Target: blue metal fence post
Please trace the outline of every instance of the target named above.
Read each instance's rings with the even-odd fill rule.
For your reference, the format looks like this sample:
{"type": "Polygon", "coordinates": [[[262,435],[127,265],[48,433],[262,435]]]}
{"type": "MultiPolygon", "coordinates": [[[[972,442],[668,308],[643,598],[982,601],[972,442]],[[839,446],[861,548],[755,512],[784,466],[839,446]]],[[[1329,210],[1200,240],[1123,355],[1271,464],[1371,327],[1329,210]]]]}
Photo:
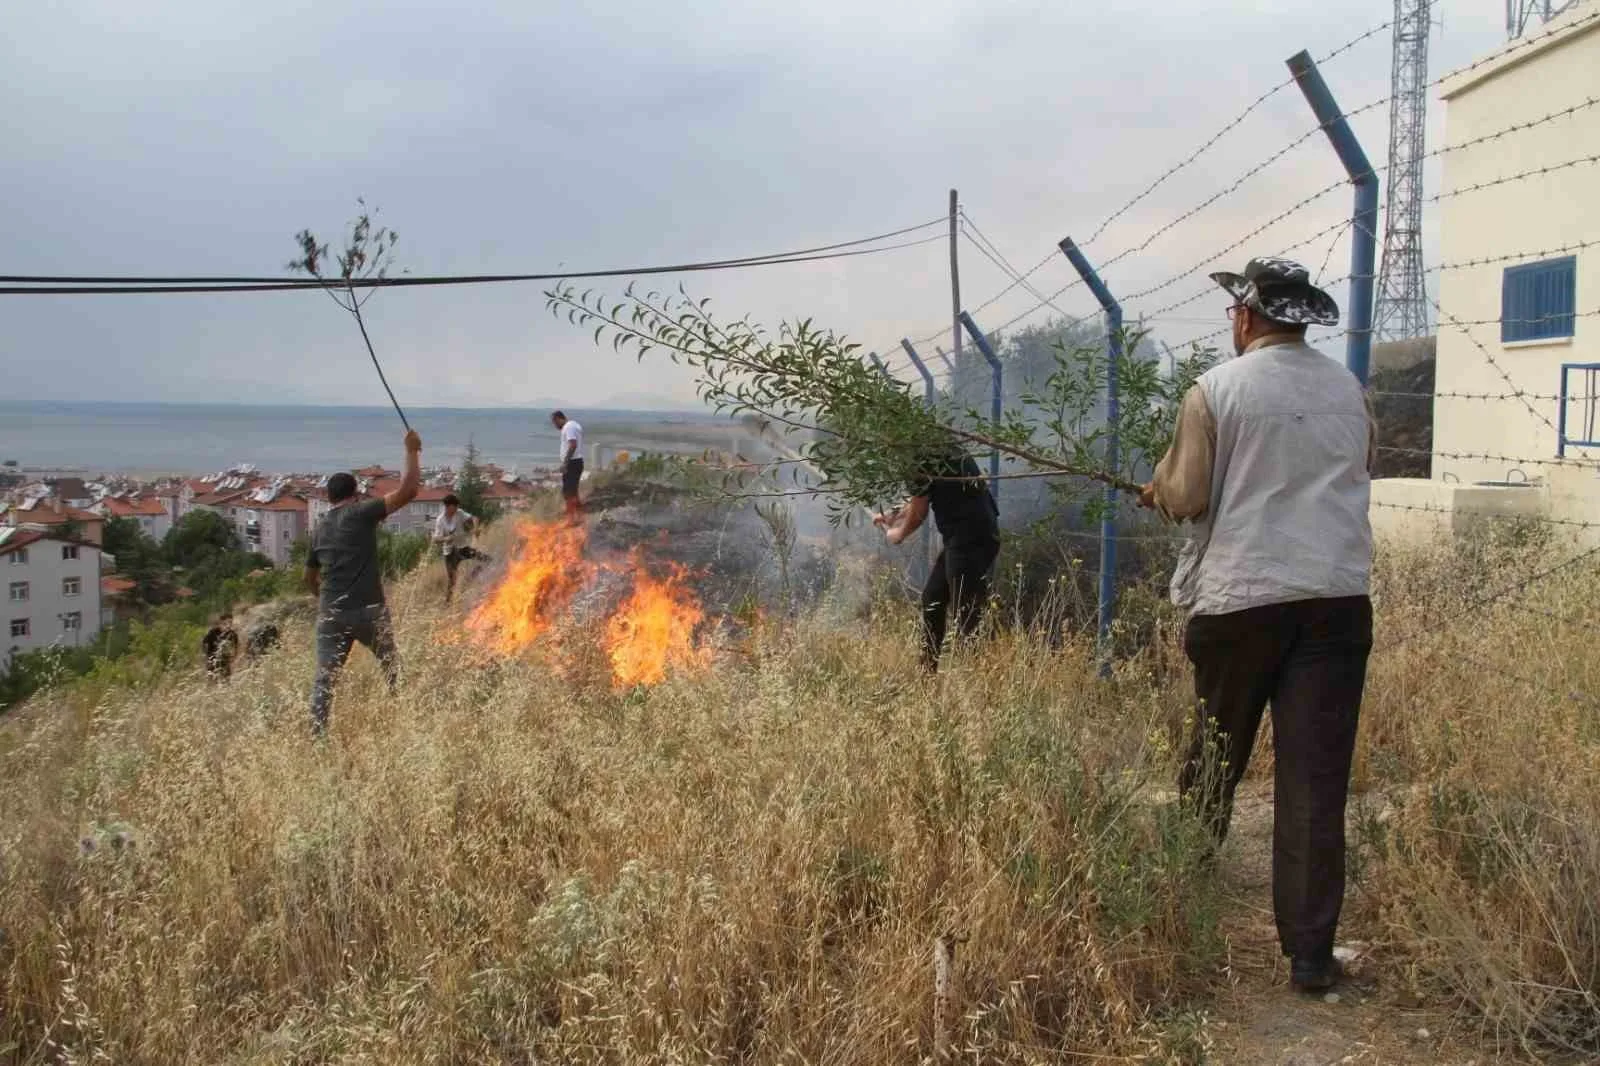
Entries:
{"type": "Polygon", "coordinates": [[[950,358],[944,351],[942,347],[936,346],[936,353],[952,377],[955,373],[955,365],[950,358]]]}
{"type": "MultiPolygon", "coordinates": [[[[992,369],[991,419],[997,430],[1002,420],[1003,378],[1002,365],[986,336],[978,328],[968,312],[962,311],[959,316],[960,322],[992,369]]],[[[992,498],[998,503],[999,477],[999,449],[991,449],[990,464],[990,487],[992,498]]]]}
{"type": "MultiPolygon", "coordinates": [[[[1069,237],[1059,241],[1059,247],[1104,310],[1107,321],[1107,346],[1106,411],[1107,425],[1106,470],[1115,474],[1120,464],[1120,445],[1117,427],[1120,415],[1119,374],[1124,342],[1122,309],[1074,241],[1069,237]]],[[[1102,676],[1108,675],[1111,667],[1110,640],[1116,598],[1117,526],[1118,490],[1108,486],[1104,492],[1104,509],[1101,522],[1098,611],[1097,630],[1101,658],[1100,671],[1102,676]]]]}
{"type": "Polygon", "coordinates": [[[886,377],[891,376],[885,363],[875,352],[869,352],[868,357],[878,370],[886,377]]]}
{"type": "Polygon", "coordinates": [[[1355,188],[1354,199],[1350,292],[1348,314],[1347,366],[1364,386],[1368,384],[1371,351],[1379,182],[1365,153],[1308,52],[1302,51],[1286,61],[1288,67],[1328,138],[1355,188]]]}
{"type": "Polygon", "coordinates": [[[902,347],[923,379],[925,388],[925,401],[930,407],[934,404],[936,392],[935,382],[931,372],[916,351],[909,339],[902,339],[901,343],[902,347]]]}
{"type": "Polygon", "coordinates": [[[1564,458],[1567,439],[1566,428],[1567,423],[1568,389],[1569,374],[1572,364],[1563,364],[1561,368],[1559,397],[1558,420],[1558,459],[1564,458]]]}
{"type": "MultiPolygon", "coordinates": [[[[923,379],[925,391],[925,402],[930,409],[935,405],[936,385],[932,374],[908,338],[903,338],[901,342],[902,347],[923,379]]],[[[923,532],[927,570],[924,575],[931,573],[937,557],[937,550],[931,525],[925,522],[923,532]]]]}

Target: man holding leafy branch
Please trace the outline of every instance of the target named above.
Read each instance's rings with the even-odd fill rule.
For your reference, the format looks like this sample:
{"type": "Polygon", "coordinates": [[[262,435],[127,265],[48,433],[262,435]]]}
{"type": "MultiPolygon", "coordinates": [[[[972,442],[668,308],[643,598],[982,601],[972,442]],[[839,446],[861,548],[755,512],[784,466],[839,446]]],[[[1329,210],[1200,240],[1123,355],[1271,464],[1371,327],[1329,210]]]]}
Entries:
{"type": "Polygon", "coordinates": [[[893,512],[875,514],[872,523],[883,530],[889,543],[897,546],[920,528],[931,510],[943,544],[921,593],[922,635],[922,665],[930,673],[936,672],[947,631],[949,615],[954,608],[957,636],[968,637],[977,630],[989,592],[989,576],[1000,548],[997,506],[974,459],[953,442],[916,465],[908,499],[893,512]]]}
{"type": "Polygon", "coordinates": [[[1274,908],[1282,951],[1291,958],[1291,984],[1300,991],[1325,992],[1341,975],[1333,950],[1345,884],[1345,811],[1368,657],[1372,645],[1370,475],[1376,451],[1375,422],[1360,380],[1306,342],[1308,325],[1337,325],[1338,306],[1298,262],[1271,258],[1252,260],[1242,272],[1209,275],[1227,292],[1237,359],[1202,373],[1182,401],[1171,445],[1139,499],[1169,520],[1191,522],[1191,532],[1172,581],[1172,600],[1189,613],[1183,646],[1194,667],[1199,710],[1179,785],[1220,844],[1227,831],[1234,793],[1246,770],[1263,713],[1271,705],[1276,765],[1273,854],[1274,908]]]}

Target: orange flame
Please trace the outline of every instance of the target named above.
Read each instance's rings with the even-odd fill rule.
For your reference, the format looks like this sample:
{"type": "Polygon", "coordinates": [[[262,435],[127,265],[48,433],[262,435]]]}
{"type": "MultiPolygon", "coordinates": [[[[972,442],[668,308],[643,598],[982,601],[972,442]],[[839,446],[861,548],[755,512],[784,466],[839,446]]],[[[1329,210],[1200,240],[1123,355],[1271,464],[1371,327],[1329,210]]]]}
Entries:
{"type": "MultiPolygon", "coordinates": [[[[516,529],[516,546],[505,575],[468,617],[465,625],[473,640],[495,654],[517,655],[554,628],[557,618],[603,568],[585,557],[586,532],[582,526],[524,521],[516,529]]],[[[617,687],[658,684],[672,670],[701,665],[706,653],[695,645],[695,631],[706,615],[688,584],[685,570],[675,565],[663,579],[647,573],[637,548],[617,570],[631,576],[632,586],[624,600],[607,620],[602,643],[610,662],[613,681],[617,687]]]]}
{"type": "Polygon", "coordinates": [[[702,654],[694,645],[694,633],[705,614],[693,595],[685,586],[685,572],[677,566],[665,579],[654,578],[643,570],[635,553],[636,577],[632,593],[608,622],[603,643],[611,661],[614,681],[619,687],[656,684],[663,680],[670,668],[693,667],[701,662],[702,654]]]}
{"type": "Polygon", "coordinates": [[[467,629],[484,645],[505,655],[521,651],[551,627],[554,614],[566,605],[593,575],[593,566],[583,555],[585,532],[583,526],[541,524],[523,521],[517,528],[518,545],[503,579],[467,618],[467,629]]]}

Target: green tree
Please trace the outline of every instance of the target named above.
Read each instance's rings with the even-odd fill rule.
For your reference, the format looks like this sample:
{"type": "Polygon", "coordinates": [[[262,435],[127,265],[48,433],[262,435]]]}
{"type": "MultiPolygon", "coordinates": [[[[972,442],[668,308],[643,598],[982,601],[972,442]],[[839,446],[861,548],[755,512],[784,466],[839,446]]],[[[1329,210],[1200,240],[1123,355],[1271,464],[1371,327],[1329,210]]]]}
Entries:
{"type": "Polygon", "coordinates": [[[142,528],[136,520],[129,518],[112,518],[106,524],[103,535],[103,549],[115,558],[117,571],[125,577],[135,582],[135,597],[141,604],[152,605],[169,602],[172,597],[169,567],[163,558],[161,547],[142,528]]]}
{"type": "Polygon", "coordinates": [[[194,591],[202,602],[216,600],[230,579],[242,577],[257,569],[272,569],[272,562],[262,554],[245,551],[235,527],[222,514],[198,509],[186,515],[168,532],[163,544],[163,554],[169,565],[183,572],[183,582],[194,591]]]}
{"type": "Polygon", "coordinates": [[[167,533],[163,543],[163,552],[171,565],[187,568],[197,566],[219,553],[241,551],[241,542],[236,528],[221,513],[200,509],[185,514],[167,533]]]}
{"type": "Polygon", "coordinates": [[[386,580],[393,580],[406,574],[416,568],[427,554],[430,541],[428,535],[420,532],[394,533],[384,526],[380,526],[378,532],[378,559],[381,576],[386,580]]]}
{"type": "Polygon", "coordinates": [[[457,479],[455,490],[461,509],[477,517],[485,527],[498,516],[499,507],[487,497],[489,482],[480,463],[480,454],[470,437],[457,479]]]}

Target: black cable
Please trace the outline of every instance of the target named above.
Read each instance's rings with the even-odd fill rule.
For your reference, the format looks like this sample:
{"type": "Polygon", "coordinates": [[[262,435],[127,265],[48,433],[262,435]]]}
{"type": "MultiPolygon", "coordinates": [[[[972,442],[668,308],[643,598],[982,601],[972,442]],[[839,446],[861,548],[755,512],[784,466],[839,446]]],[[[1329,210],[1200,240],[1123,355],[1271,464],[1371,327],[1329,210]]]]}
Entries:
{"type": "MultiPolygon", "coordinates": [[[[790,258],[613,269],[600,271],[554,273],[550,274],[455,276],[374,279],[367,283],[356,282],[356,286],[372,288],[449,286],[509,282],[554,281],[588,278],[624,277],[750,268],[837,259],[891,251],[948,240],[947,235],[941,234],[920,240],[860,250],[790,258]]],[[[273,284],[201,285],[0,286],[0,295],[55,295],[269,292],[316,290],[325,288],[325,283],[279,282],[273,284]]]]}
{"type": "MultiPolygon", "coordinates": [[[[359,288],[421,285],[466,284],[520,281],[549,281],[570,278],[607,277],[697,271],[833,258],[829,253],[882,241],[936,225],[947,225],[947,216],[942,218],[864,238],[784,252],[682,264],[576,272],[481,275],[437,275],[395,278],[351,279],[347,284],[359,288]]],[[[52,276],[0,275],[0,282],[10,286],[59,286],[64,288],[30,288],[19,291],[77,292],[79,286],[96,286],[94,291],[141,292],[155,286],[175,286],[168,291],[220,291],[211,286],[224,286],[245,291],[261,291],[265,285],[272,290],[327,287],[330,282],[255,276],[52,276]],[[101,290],[98,286],[116,286],[101,290]]],[[[944,236],[839,254],[837,258],[892,250],[937,240],[944,236]]],[[[17,289],[3,288],[0,292],[15,293],[17,289]]]]}

